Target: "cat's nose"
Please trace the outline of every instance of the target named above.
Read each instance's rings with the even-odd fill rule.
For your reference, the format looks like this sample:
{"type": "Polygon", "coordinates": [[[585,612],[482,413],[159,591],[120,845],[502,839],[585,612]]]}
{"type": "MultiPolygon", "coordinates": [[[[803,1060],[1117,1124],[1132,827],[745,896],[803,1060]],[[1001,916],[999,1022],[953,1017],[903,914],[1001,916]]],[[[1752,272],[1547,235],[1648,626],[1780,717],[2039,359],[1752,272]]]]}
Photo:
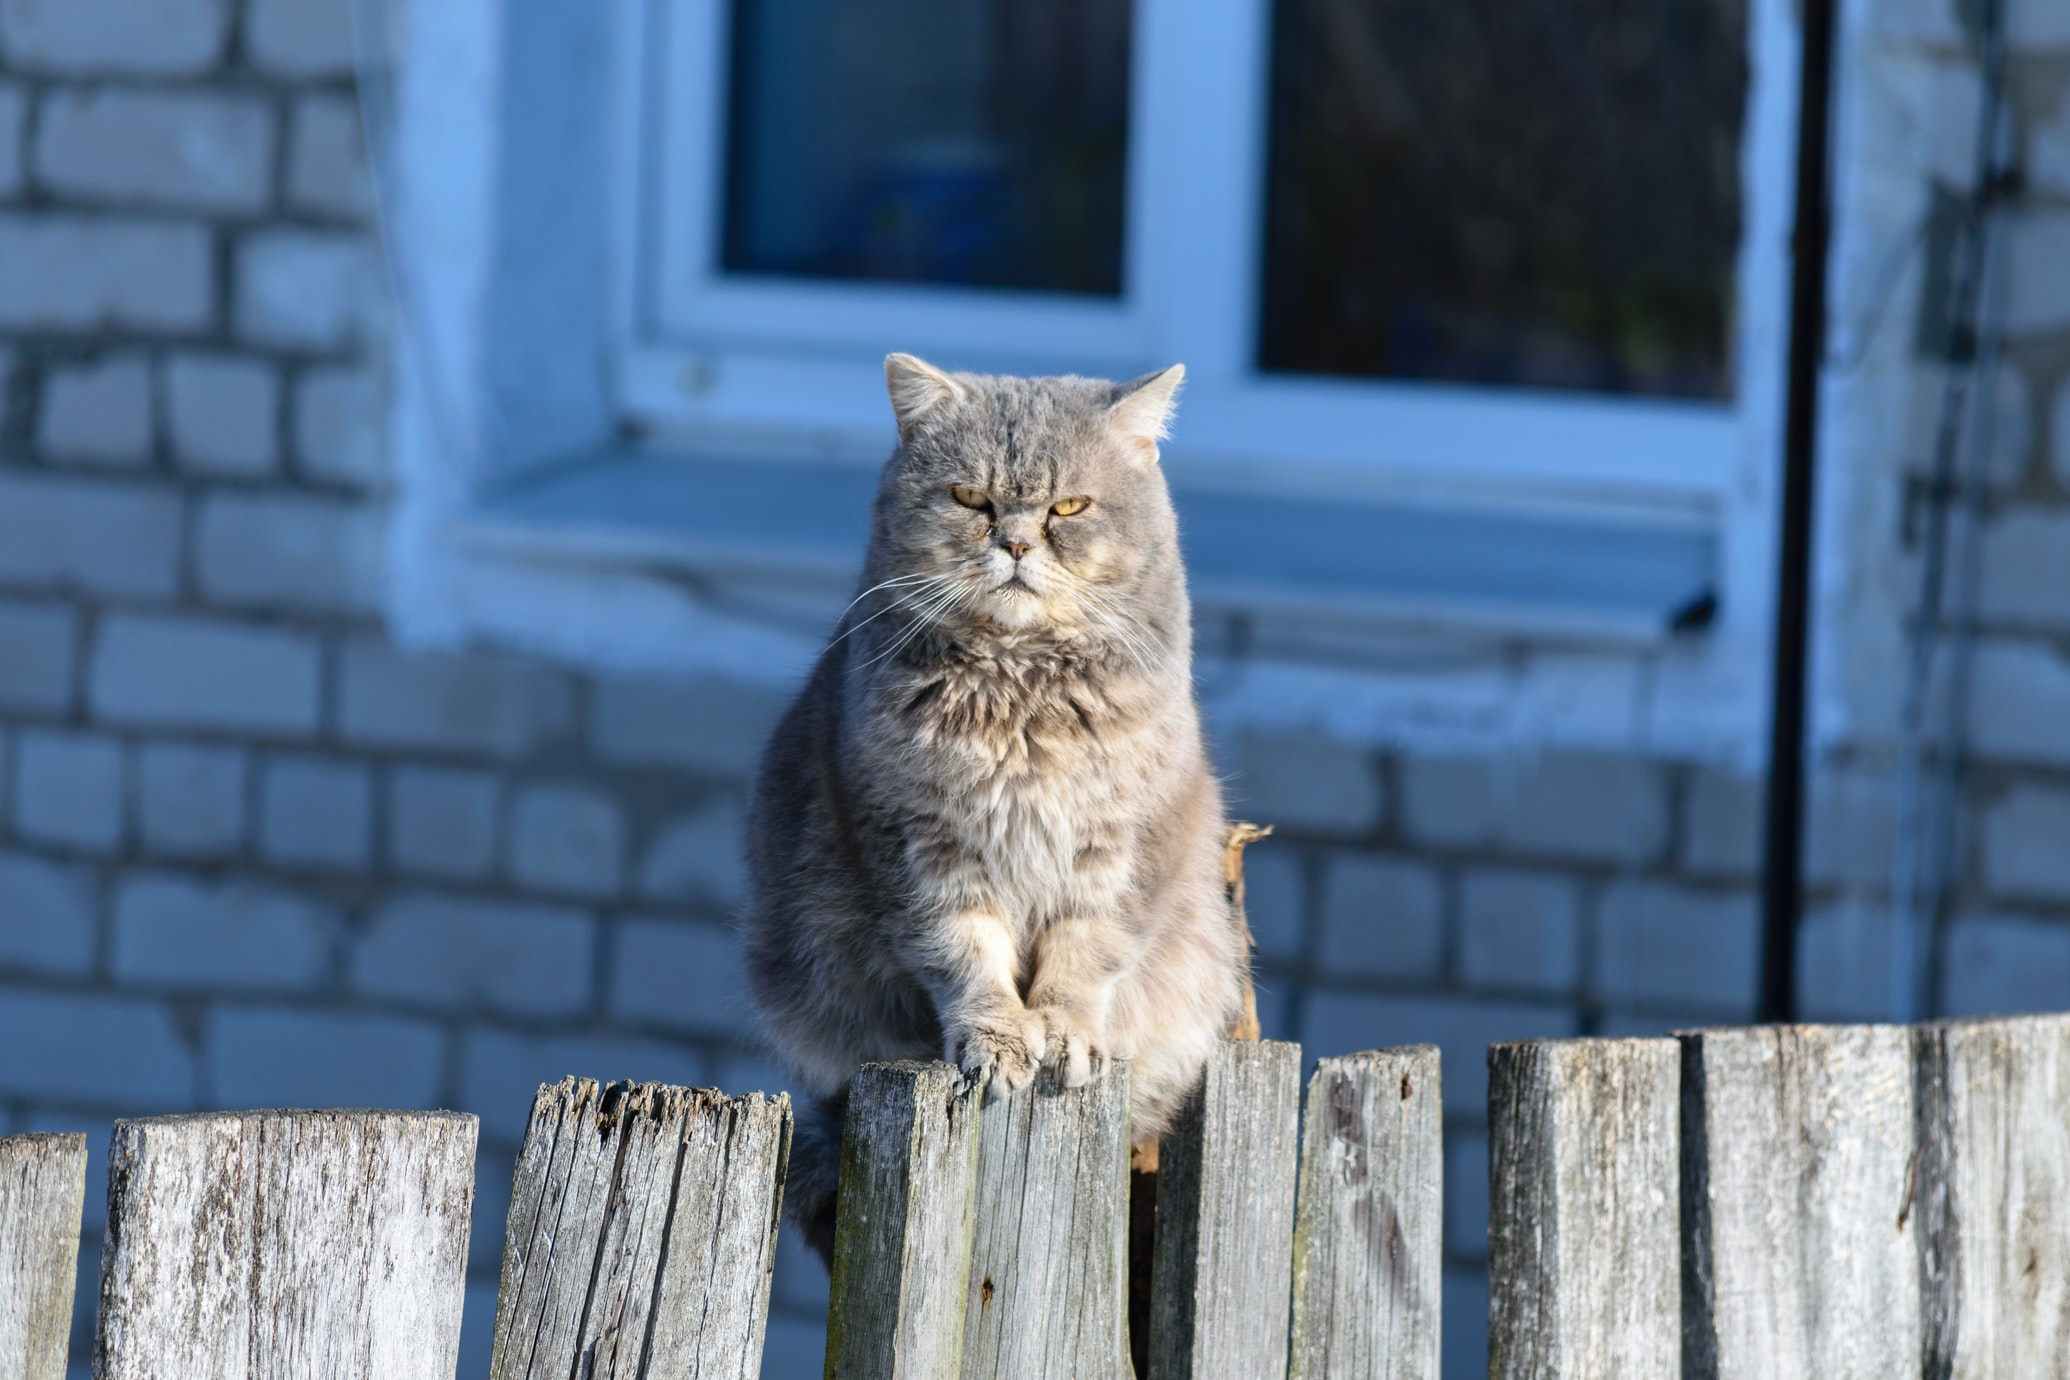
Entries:
{"type": "Polygon", "coordinates": [[[1003,543],[1005,548],[1016,561],[1022,558],[1029,549],[1029,543],[1016,540],[1010,540],[1003,543]]]}

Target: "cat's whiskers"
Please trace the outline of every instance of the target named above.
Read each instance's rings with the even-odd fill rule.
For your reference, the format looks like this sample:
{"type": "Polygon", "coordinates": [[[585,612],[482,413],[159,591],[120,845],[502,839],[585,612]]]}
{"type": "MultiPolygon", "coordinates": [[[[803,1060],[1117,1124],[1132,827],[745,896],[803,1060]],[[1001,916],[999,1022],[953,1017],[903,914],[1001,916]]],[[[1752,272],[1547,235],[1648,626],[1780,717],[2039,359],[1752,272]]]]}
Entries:
{"type": "Polygon", "coordinates": [[[956,578],[952,573],[931,575],[911,575],[885,581],[866,591],[850,604],[850,610],[863,598],[876,591],[895,584],[910,584],[914,587],[902,589],[897,597],[884,608],[846,629],[830,642],[829,646],[836,645],[863,627],[887,614],[925,598],[940,587],[956,578]]]}
{"type": "Polygon", "coordinates": [[[1125,607],[1121,596],[1114,591],[1106,590],[1073,573],[1073,593],[1081,609],[1095,620],[1122,644],[1146,675],[1150,674],[1157,657],[1151,648],[1149,632],[1137,617],[1125,607]]]}
{"type": "Polygon", "coordinates": [[[888,647],[862,666],[871,666],[898,652],[954,609],[975,597],[975,591],[966,584],[953,580],[947,589],[932,589],[913,613],[911,622],[888,647]]]}

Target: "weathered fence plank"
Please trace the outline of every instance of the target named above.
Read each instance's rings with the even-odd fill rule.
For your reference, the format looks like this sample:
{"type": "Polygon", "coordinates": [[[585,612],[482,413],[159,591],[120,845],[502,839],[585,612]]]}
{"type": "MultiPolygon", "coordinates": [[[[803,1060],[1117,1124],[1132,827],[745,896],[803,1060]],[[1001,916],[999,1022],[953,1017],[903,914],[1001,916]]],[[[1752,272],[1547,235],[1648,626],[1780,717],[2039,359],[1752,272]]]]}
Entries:
{"type": "Polygon", "coordinates": [[[1928,1025],[1914,1030],[1917,1116],[1922,1150],[1915,1209],[1925,1248],[1925,1375],[1961,1380],[2070,1375],[2070,1017],[2042,1016],[1928,1025]]]}
{"type": "Polygon", "coordinates": [[[1422,1045],[1321,1060],[1308,1090],[1293,1257],[1293,1316],[1289,1376],[1294,1380],[1434,1380],[1438,1374],[1441,1314],[1442,1143],[1439,1054],[1435,1046],[1422,1045]]]}
{"type": "Polygon", "coordinates": [[[950,1380],[960,1374],[971,1246],[981,1088],[944,1063],[866,1064],[851,1082],[842,1155],[828,1327],[828,1376],[846,1380],[950,1380]]]}
{"type": "Polygon", "coordinates": [[[1108,1380],[1129,1375],[1125,1338],[1130,1072],[1126,1061],[1113,1061],[1084,1089],[1063,1089],[1052,1070],[1044,1070],[1029,1088],[985,1109],[979,1133],[974,1233],[967,1301],[962,1375],[977,1380],[1108,1380]]]}
{"type": "Polygon", "coordinates": [[[1210,1058],[1201,1090],[1163,1141],[1157,1187],[1153,1301],[1150,1321],[1149,1380],[1241,1380],[1285,1374],[1300,1090],[1300,1049],[1292,1043],[1226,1039],[1210,1058]]]}
{"type": "Polygon", "coordinates": [[[1906,1028],[1856,1026],[1708,1030],[1682,1036],[1684,1376],[1691,1380],[1876,1380],[1920,1371],[1921,1316],[1911,1044],[1906,1028]]]}
{"type": "Polygon", "coordinates": [[[1681,1276],[1678,1210],[1680,1053],[1675,1040],[1588,1040],[1501,1043],[1489,1049],[1491,1160],[1490,1243],[1490,1375],[1493,1380],[1585,1380],[1624,1374],[1670,1380],[1681,1372],[1681,1276]]]}
{"type": "Polygon", "coordinates": [[[788,1098],[757,1093],[735,1098],[710,1090],[570,1079],[538,1091],[516,1172],[503,1258],[491,1367],[492,1380],[582,1375],[587,1380],[637,1380],[641,1377],[754,1377],[760,1368],[777,1220],[791,1125],[788,1098]]]}
{"type": "Polygon", "coordinates": [[[44,1134],[0,1138],[0,1375],[30,1380],[62,1380],[66,1370],[80,1238],[87,1153],[83,1134],[44,1134]]]}
{"type": "Polygon", "coordinates": [[[117,1121],[111,1139],[108,1229],[102,1259],[95,1375],[101,1380],[265,1380],[283,1376],[363,1377],[367,1380],[450,1380],[457,1363],[476,1145],[476,1118],[456,1114],[359,1111],[256,1111],[117,1121]]]}

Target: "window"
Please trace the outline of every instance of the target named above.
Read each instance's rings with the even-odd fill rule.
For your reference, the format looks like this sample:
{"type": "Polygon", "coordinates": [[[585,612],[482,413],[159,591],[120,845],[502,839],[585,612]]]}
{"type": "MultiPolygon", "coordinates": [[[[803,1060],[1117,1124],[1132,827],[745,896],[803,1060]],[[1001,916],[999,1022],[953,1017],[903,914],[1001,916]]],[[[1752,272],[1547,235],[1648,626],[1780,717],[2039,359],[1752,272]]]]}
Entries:
{"type": "Polygon", "coordinates": [[[1644,703],[1653,744],[1751,756],[1761,742],[1797,47],[1792,0],[1586,0],[1523,9],[1489,0],[620,0],[600,5],[472,5],[392,0],[398,11],[388,227],[403,310],[394,426],[399,485],[391,614],[406,637],[505,640],[599,664],[712,668],[780,680],[808,663],[855,570],[871,473],[891,441],[881,357],[907,348],[955,368],[1136,374],[1182,359],[1189,383],[1167,460],[1179,506],[1204,650],[1258,669],[1221,680],[1227,702],[1290,715],[1295,675],[1316,711],[1400,723],[1603,740],[1603,705],[1644,703]]]}
{"type": "Polygon", "coordinates": [[[1686,500],[1726,489],[1742,442],[1735,406],[1747,335],[1746,291],[1775,277],[1771,243],[1749,242],[1750,16],[1741,0],[1599,0],[1523,9],[1491,0],[646,0],[634,47],[645,56],[625,403],[640,425],[670,431],[795,433],[823,450],[882,451],[875,363],[888,348],[914,349],[957,367],[1133,373],[1183,359],[1192,371],[1174,456],[1194,473],[1323,472],[1639,490],[1686,500]]]}

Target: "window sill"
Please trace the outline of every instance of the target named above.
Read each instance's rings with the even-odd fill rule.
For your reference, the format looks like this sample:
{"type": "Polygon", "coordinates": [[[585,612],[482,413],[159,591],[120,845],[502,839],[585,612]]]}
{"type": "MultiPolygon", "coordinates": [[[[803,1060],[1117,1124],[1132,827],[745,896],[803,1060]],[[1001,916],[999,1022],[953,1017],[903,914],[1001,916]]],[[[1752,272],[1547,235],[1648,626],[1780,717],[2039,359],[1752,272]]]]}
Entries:
{"type": "MultiPolygon", "coordinates": [[[[1195,604],[1203,623],[1239,616],[1275,624],[1329,625],[1335,641],[1361,630],[1644,649],[1705,621],[1716,606],[1720,539],[1716,524],[1698,518],[1470,507],[1457,504],[1261,494],[1179,478],[1173,485],[1195,604]]],[[[789,591],[808,606],[844,594],[860,568],[876,472],[846,462],[719,459],[620,451],[586,457],[503,487],[451,522],[451,536],[465,548],[499,558],[535,558],[572,566],[636,568],[694,581],[789,591]]]]}

